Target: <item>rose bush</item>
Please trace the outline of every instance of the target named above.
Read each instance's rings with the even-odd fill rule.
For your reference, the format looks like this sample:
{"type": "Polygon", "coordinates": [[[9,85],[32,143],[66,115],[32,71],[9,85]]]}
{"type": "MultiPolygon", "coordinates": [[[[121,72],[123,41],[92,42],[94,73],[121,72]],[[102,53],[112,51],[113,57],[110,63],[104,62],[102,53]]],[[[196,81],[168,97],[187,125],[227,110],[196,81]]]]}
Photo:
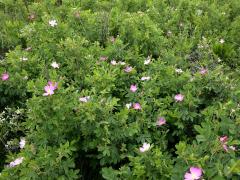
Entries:
{"type": "Polygon", "coordinates": [[[239,62],[240,47],[239,42],[239,4],[237,0],[224,1],[182,0],[178,1],[132,0],[99,1],[87,0],[76,1],[72,0],[44,0],[40,1],[6,0],[0,1],[1,27],[0,92],[0,106],[1,148],[0,179],[155,179],[216,179],[238,179],[240,175],[239,145],[240,111],[239,97],[240,99],[239,62]],[[10,107],[9,115],[5,113],[10,107]]]}

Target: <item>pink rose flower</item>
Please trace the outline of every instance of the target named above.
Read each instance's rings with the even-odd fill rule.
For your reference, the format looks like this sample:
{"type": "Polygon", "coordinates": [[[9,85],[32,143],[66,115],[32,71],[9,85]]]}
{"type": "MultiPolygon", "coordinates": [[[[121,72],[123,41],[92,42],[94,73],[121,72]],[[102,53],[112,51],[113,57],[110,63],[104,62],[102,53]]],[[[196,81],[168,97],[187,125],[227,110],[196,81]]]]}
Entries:
{"type": "Polygon", "coordinates": [[[202,169],[197,167],[191,167],[190,170],[190,172],[186,172],[184,178],[184,180],[197,180],[201,178],[202,174],[202,169]]]}
{"type": "Polygon", "coordinates": [[[209,71],[207,69],[203,68],[200,69],[200,74],[203,75],[204,75],[209,71]]]}
{"type": "Polygon", "coordinates": [[[133,109],[137,110],[141,110],[141,105],[138,103],[134,103],[133,105],[133,109]]]}
{"type": "Polygon", "coordinates": [[[44,87],[45,93],[44,92],[43,96],[47,96],[55,94],[54,93],[54,89],[55,91],[58,87],[57,83],[49,81],[48,83],[49,84],[44,87]]]}
{"type": "Polygon", "coordinates": [[[9,79],[9,75],[6,71],[5,73],[3,73],[1,77],[2,81],[5,81],[9,79]]]}
{"type": "Polygon", "coordinates": [[[177,94],[177,96],[176,94],[174,98],[176,102],[180,102],[183,101],[184,97],[182,94],[177,94]]]}
{"type": "Polygon", "coordinates": [[[157,126],[161,126],[165,124],[166,124],[166,120],[162,117],[160,117],[157,122],[157,124],[156,122],[157,126]]]}
{"type": "Polygon", "coordinates": [[[43,96],[48,96],[54,94],[54,90],[52,86],[47,85],[47,86],[44,87],[45,93],[44,92],[43,96]]]}
{"type": "Polygon", "coordinates": [[[128,67],[125,67],[124,71],[128,73],[132,71],[134,69],[130,66],[126,66],[128,67]]]}
{"type": "Polygon", "coordinates": [[[137,85],[131,85],[130,88],[131,93],[132,92],[136,92],[138,88],[137,89],[137,85]]]}
{"type": "Polygon", "coordinates": [[[228,137],[226,136],[221,136],[219,139],[221,143],[226,143],[228,139],[228,137]]]}

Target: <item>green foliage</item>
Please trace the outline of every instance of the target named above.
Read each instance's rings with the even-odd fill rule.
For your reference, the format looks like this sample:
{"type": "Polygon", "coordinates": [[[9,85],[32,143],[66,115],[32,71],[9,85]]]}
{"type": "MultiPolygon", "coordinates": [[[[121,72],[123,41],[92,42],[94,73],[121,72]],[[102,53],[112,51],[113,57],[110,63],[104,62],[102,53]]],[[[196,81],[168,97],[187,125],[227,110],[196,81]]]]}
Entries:
{"type": "Polygon", "coordinates": [[[79,1],[71,0],[30,0],[0,0],[0,38],[1,42],[0,53],[0,74],[9,73],[9,79],[0,81],[0,179],[136,179],[167,179],[176,180],[183,179],[190,167],[196,166],[203,170],[202,178],[219,180],[224,179],[239,179],[240,174],[239,149],[240,108],[239,101],[240,96],[239,65],[240,8],[238,0],[223,1],[197,0],[175,0],[171,1],[147,0],[83,0],[79,1]],[[45,89],[49,82],[58,82],[53,95],[43,96],[45,89]],[[140,103],[141,110],[126,107],[130,103],[140,103]],[[151,148],[144,152],[139,151],[144,143],[149,143],[151,148]],[[158,127],[156,122],[162,116],[167,123],[158,127]],[[19,148],[21,137],[27,139],[24,148],[19,148]],[[184,95],[183,101],[177,102],[174,97],[178,94],[184,95]],[[135,83],[138,88],[136,92],[131,92],[129,87],[135,83]],[[125,72],[128,66],[132,67],[132,72],[125,72]],[[149,64],[143,63],[147,59],[151,59],[149,64]],[[52,67],[54,61],[60,66],[52,67]],[[220,138],[225,136],[227,140],[223,142],[220,138]],[[150,76],[148,81],[141,78],[150,76]],[[15,162],[21,162],[11,167],[15,162]]]}

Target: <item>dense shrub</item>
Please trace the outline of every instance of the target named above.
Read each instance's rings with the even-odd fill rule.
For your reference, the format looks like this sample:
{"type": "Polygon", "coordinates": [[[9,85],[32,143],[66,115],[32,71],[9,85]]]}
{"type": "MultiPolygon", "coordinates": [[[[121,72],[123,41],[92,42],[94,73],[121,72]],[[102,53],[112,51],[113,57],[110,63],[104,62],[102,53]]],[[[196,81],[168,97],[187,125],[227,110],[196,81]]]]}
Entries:
{"type": "Polygon", "coordinates": [[[239,179],[240,175],[239,144],[240,112],[239,100],[240,96],[239,65],[239,36],[240,8],[237,0],[224,1],[196,0],[163,1],[151,0],[128,0],[102,1],[84,0],[79,1],[69,0],[45,0],[39,1],[5,0],[0,2],[1,27],[0,92],[0,143],[1,156],[0,161],[1,179],[137,179],[183,179],[194,175],[196,179],[239,179]]]}

